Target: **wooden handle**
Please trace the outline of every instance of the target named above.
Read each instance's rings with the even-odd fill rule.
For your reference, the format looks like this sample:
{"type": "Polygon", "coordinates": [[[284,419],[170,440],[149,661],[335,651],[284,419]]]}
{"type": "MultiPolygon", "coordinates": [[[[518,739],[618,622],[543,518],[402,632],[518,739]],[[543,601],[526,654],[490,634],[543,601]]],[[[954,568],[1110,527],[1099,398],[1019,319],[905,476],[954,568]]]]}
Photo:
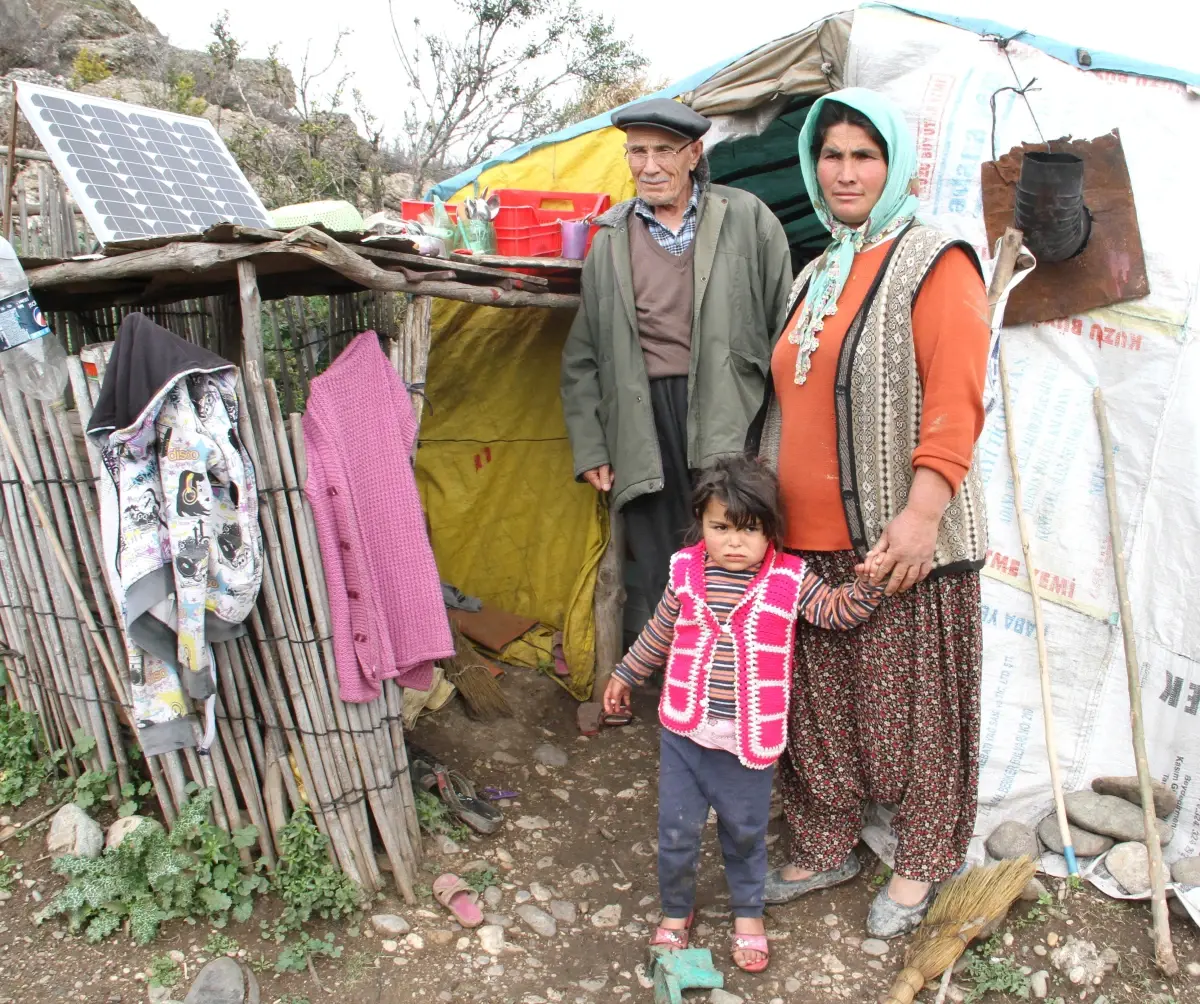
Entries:
{"type": "Polygon", "coordinates": [[[907,966],[896,977],[887,996],[881,1004],[912,1004],[916,996],[924,987],[926,980],[921,971],[907,966]]]}
{"type": "Polygon", "coordinates": [[[1156,812],[1152,794],[1143,720],[1139,661],[1136,648],[1133,620],[1128,590],[1113,457],[1114,449],[1102,390],[1094,389],[1094,407],[1101,444],[1114,568],[1124,646],[1131,723],[1135,760],[1143,811],[1144,836],[1149,859],[1152,911],[1156,960],[1159,967],[1167,977],[1176,975],[1179,967],[1173,951],[1163,876],[1162,852],[1158,837],[1156,812]]]}

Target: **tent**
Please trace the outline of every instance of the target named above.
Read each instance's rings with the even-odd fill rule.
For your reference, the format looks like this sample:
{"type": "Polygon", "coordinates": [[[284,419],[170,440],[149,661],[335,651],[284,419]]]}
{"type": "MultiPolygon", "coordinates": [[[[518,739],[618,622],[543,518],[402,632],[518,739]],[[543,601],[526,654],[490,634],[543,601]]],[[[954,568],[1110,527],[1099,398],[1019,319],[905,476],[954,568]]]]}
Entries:
{"type": "MultiPolygon", "coordinates": [[[[783,220],[798,262],[823,243],[798,177],[796,135],[814,98],[843,86],[868,86],[886,93],[906,109],[919,140],[921,216],[961,236],[989,258],[979,166],[1023,142],[1068,136],[1089,139],[1120,130],[1144,252],[1150,295],[1046,322],[1005,328],[1025,507],[1033,527],[1036,576],[1045,599],[1060,757],[1067,790],[1084,787],[1098,774],[1133,774],[1125,675],[1092,390],[1101,386],[1109,401],[1153,773],[1180,795],[1169,859],[1200,852],[1200,688],[1200,571],[1185,558],[1200,533],[1200,420],[1187,388],[1200,385],[1200,246],[1189,233],[1197,218],[1189,198],[1200,156],[1200,75],[1075,47],[995,24],[870,3],[730,59],[664,91],[716,120],[707,143],[715,180],[749,189],[764,199],[783,220]]],[[[448,578],[487,601],[566,627],[570,691],[582,698],[591,680],[591,595],[607,525],[593,492],[572,482],[570,456],[557,399],[558,357],[570,317],[560,312],[500,311],[454,305],[437,314],[427,391],[431,408],[418,463],[438,557],[448,578]]],[[[987,425],[977,448],[987,485],[991,548],[983,581],[985,648],[979,834],[1007,818],[1035,821],[1051,809],[1029,588],[1015,523],[1003,408],[990,399],[987,425]]],[[[451,201],[473,187],[606,192],[620,200],[634,191],[619,150],[623,139],[604,115],[513,150],[439,185],[434,192],[451,201]]]]}

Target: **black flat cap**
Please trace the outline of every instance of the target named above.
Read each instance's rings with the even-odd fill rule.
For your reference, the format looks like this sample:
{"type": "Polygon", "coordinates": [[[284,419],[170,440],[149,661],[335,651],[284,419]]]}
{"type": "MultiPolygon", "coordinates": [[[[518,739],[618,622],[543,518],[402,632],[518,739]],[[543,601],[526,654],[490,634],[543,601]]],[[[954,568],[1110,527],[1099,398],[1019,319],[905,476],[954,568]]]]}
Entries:
{"type": "Polygon", "coordinates": [[[657,98],[635,103],[614,112],[611,117],[612,125],[626,132],[632,126],[643,126],[665,129],[692,141],[698,140],[710,129],[711,121],[680,102],[664,98],[657,98]]]}

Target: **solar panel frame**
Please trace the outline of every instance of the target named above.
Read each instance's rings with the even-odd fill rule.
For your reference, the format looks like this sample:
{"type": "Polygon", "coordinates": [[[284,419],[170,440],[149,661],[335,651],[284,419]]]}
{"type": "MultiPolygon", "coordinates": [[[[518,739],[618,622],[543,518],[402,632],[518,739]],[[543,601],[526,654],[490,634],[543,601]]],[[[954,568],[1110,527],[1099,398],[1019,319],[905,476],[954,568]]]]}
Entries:
{"type": "Polygon", "coordinates": [[[16,100],[100,242],[200,233],[215,224],[229,222],[263,229],[272,226],[267,211],[209,120],[19,81],[16,100]]]}

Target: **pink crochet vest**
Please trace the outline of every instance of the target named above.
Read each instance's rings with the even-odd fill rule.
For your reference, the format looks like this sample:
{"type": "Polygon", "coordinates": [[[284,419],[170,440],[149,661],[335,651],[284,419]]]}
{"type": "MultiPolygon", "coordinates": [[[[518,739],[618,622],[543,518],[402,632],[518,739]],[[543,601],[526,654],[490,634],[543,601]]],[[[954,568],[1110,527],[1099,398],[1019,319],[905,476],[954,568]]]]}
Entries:
{"type": "Polygon", "coordinates": [[[671,561],[671,584],[680,602],[660,703],[660,721],[665,728],[688,737],[702,726],[707,713],[709,678],[718,635],[723,629],[732,633],[736,664],[736,725],[740,761],[749,768],[766,768],[780,756],[786,744],[795,626],[805,565],[802,558],[769,548],[760,569],[723,627],[707,603],[704,572],[705,550],[702,543],[676,553],[671,561]]]}

